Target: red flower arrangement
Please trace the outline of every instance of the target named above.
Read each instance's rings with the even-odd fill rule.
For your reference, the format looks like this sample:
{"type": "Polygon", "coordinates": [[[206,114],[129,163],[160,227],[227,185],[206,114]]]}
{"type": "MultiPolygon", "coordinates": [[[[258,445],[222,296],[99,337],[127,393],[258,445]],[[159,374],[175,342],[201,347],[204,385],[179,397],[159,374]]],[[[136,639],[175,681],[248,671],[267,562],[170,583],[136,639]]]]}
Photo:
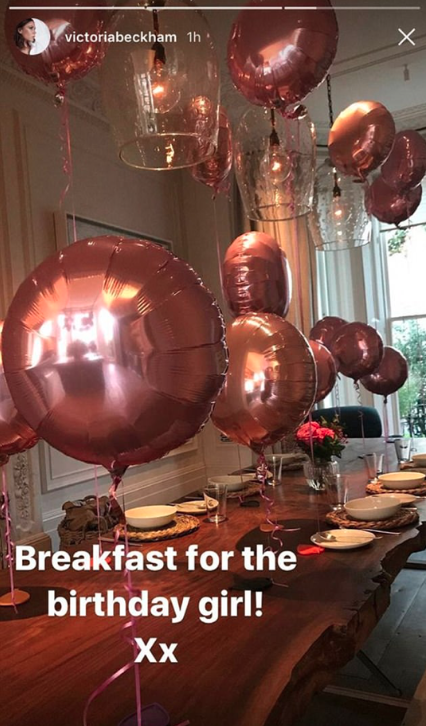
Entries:
{"type": "Polygon", "coordinates": [[[330,423],[322,418],[320,423],[314,421],[303,424],[298,430],[296,434],[296,440],[300,447],[311,457],[324,461],[331,461],[332,455],[341,458],[341,453],[345,447],[346,440],[337,417],[330,423]]]}

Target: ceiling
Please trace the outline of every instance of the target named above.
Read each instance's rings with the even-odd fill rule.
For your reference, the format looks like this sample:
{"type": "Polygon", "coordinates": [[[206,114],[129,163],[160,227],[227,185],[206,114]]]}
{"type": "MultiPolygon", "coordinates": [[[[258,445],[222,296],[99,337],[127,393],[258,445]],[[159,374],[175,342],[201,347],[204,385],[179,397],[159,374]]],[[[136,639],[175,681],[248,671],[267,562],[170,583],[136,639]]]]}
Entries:
{"type": "MultiPolygon", "coordinates": [[[[374,100],[382,102],[394,115],[399,128],[426,126],[426,0],[405,1],[405,6],[418,3],[423,8],[419,11],[401,10],[361,10],[362,5],[389,6],[401,6],[405,0],[381,0],[357,2],[358,10],[338,10],[338,6],[355,4],[353,0],[340,0],[334,2],[339,26],[339,45],[337,55],[331,70],[333,103],[335,116],[356,100],[374,100]],[[407,33],[416,28],[411,37],[415,44],[405,41],[398,45],[403,38],[399,28],[407,33]],[[409,81],[404,79],[405,65],[408,70],[409,81]]],[[[243,96],[235,90],[228,74],[226,63],[226,49],[231,25],[238,11],[205,11],[218,48],[222,69],[222,100],[235,124],[248,105],[243,96]]],[[[305,102],[316,125],[320,142],[327,139],[328,121],[327,94],[325,83],[309,95],[305,102]]],[[[220,0],[220,6],[232,6],[246,4],[240,0],[220,0]]]]}

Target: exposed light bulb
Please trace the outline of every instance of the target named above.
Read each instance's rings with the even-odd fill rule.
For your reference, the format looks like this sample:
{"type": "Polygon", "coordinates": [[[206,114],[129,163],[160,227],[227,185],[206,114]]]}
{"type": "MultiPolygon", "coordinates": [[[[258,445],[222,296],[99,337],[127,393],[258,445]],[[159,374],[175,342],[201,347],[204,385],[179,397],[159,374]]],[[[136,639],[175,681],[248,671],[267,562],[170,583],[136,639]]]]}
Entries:
{"type": "Polygon", "coordinates": [[[191,126],[197,131],[202,132],[213,127],[215,122],[215,110],[214,106],[209,98],[205,96],[197,96],[192,98],[186,109],[185,114],[191,126]]]}
{"type": "Polygon", "coordinates": [[[345,222],[348,214],[347,206],[340,196],[338,196],[333,198],[332,207],[332,213],[335,225],[341,224],[345,222]]]}
{"type": "Polygon", "coordinates": [[[167,113],[180,101],[180,92],[177,87],[176,78],[170,77],[167,67],[167,64],[157,59],[154,64],[149,74],[150,82],[150,89],[154,112],[159,113],[167,113]]]}
{"type": "Polygon", "coordinates": [[[260,170],[263,176],[272,183],[273,186],[280,186],[288,177],[291,170],[291,162],[289,156],[280,144],[270,144],[268,147],[262,159],[260,166],[260,170]]]}

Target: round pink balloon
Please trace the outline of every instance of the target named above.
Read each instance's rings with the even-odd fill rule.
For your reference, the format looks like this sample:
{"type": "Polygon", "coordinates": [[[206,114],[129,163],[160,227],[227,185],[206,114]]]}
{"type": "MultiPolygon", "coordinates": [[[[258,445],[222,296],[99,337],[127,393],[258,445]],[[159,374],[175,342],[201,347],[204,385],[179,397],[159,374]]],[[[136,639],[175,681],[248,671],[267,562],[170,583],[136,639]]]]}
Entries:
{"type": "Polygon", "coordinates": [[[426,141],[421,134],[414,130],[407,130],[396,133],[394,144],[391,152],[388,158],[381,167],[381,172],[384,182],[399,194],[403,194],[419,185],[422,181],[426,173],[426,141]]]}
{"type": "Polygon", "coordinates": [[[278,10],[257,10],[244,9],[240,12],[232,28],[228,46],[228,65],[233,82],[239,91],[253,104],[281,108],[302,100],[324,80],[335,57],[338,39],[338,29],[336,16],[329,0],[306,0],[304,7],[316,7],[315,11],[294,6],[294,10],[283,10],[281,0],[252,0],[249,7],[276,6],[278,10]]]}
{"type": "Polygon", "coordinates": [[[362,378],[360,381],[365,388],[372,393],[386,397],[399,390],[405,383],[408,377],[408,364],[406,358],[396,349],[390,346],[384,346],[382,361],[376,370],[371,374],[362,378]]]}
{"type": "Polygon", "coordinates": [[[383,178],[379,176],[366,191],[366,206],[368,214],[372,215],[382,222],[388,224],[397,226],[411,217],[415,212],[419,206],[422,198],[422,187],[419,186],[401,195],[386,184],[383,178]]]}
{"type": "Polygon", "coordinates": [[[291,299],[291,273],[286,256],[274,238],[264,233],[253,231],[242,235],[235,239],[227,250],[223,265],[223,291],[231,313],[235,317],[251,312],[263,312],[274,313],[283,317],[287,315],[291,299]]]}
{"type": "Polygon", "coordinates": [[[306,418],[314,402],[316,391],[316,368],[312,352],[306,339],[294,326],[277,315],[262,313],[251,313],[233,320],[227,327],[227,341],[229,348],[229,366],[225,385],[218,398],[212,414],[212,421],[216,427],[235,442],[249,447],[258,452],[282,439],[285,435],[294,431],[306,418]]]}
{"type": "Polygon", "coordinates": [[[200,164],[191,167],[191,172],[194,179],[213,189],[215,194],[222,192],[226,194],[229,192],[229,177],[232,167],[233,156],[232,145],[232,132],[230,123],[225,110],[221,107],[219,117],[219,129],[217,146],[213,155],[200,164]]]}
{"type": "Polygon", "coordinates": [[[390,154],[395,136],[395,124],[392,115],[382,104],[374,101],[358,101],[347,108],[337,117],[330,131],[328,144],[330,157],[333,165],[344,174],[355,177],[364,181],[370,172],[379,167],[390,154]]]}
{"type": "Polygon", "coordinates": [[[317,341],[330,350],[332,341],[335,334],[342,326],[347,325],[347,321],[339,317],[333,316],[326,316],[318,321],[311,330],[309,334],[310,340],[317,341]]]}
{"type": "Polygon", "coordinates": [[[157,459],[194,436],[209,417],[214,402],[223,384],[227,361],[222,317],[214,298],[191,268],[162,247],[147,241],[105,236],[80,241],[42,262],[20,286],[10,306],[3,330],[3,359],[6,378],[17,409],[44,440],[68,456],[116,471],[157,459]]]}
{"type": "Polygon", "coordinates": [[[361,378],[375,371],[379,366],[383,356],[383,342],[381,337],[373,327],[361,322],[355,322],[347,324],[339,329],[335,335],[331,344],[331,352],[334,357],[338,371],[344,375],[357,381],[361,378]]]}
{"type": "MultiPolygon", "coordinates": [[[[35,445],[38,441],[38,437],[18,412],[15,406],[8,388],[5,377],[2,362],[2,351],[0,342],[0,466],[4,464],[7,460],[7,456],[19,453],[28,449],[35,445]]],[[[0,321],[0,334],[3,328],[3,321],[0,321]]]]}
{"type": "Polygon", "coordinates": [[[336,382],[337,372],[333,356],[325,346],[318,342],[313,340],[308,341],[315,359],[317,372],[317,391],[315,401],[317,403],[323,400],[332,390],[336,382]]]}

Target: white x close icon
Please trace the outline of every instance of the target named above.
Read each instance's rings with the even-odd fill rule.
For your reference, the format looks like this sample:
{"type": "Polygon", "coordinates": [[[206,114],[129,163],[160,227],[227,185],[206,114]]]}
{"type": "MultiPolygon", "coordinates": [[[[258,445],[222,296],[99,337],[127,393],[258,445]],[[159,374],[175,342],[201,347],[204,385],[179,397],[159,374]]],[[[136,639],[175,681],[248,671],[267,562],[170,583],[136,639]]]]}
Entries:
{"type": "Polygon", "coordinates": [[[415,42],[411,39],[411,35],[415,32],[415,28],[411,30],[408,34],[403,31],[403,30],[399,28],[399,31],[403,36],[402,40],[400,41],[398,45],[400,46],[406,41],[410,42],[413,46],[415,46],[415,42]]]}

